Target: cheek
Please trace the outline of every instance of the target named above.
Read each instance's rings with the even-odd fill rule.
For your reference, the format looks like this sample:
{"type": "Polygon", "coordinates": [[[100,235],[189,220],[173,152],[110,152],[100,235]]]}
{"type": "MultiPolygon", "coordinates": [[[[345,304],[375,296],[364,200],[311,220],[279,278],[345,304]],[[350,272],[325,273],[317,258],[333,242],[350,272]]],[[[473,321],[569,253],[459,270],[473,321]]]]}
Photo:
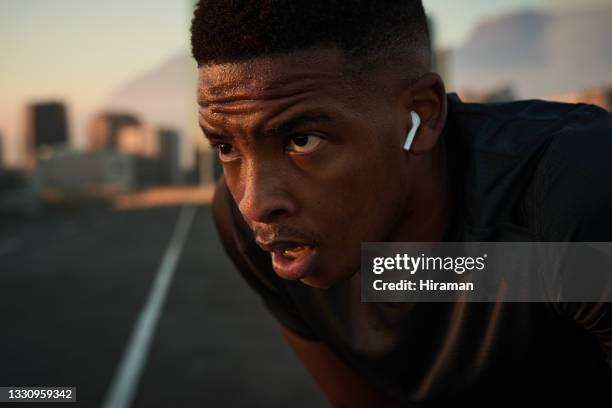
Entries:
{"type": "Polygon", "coordinates": [[[357,153],[340,155],[334,160],[332,165],[326,166],[325,177],[320,180],[320,188],[314,203],[313,215],[319,229],[325,231],[326,239],[340,245],[347,244],[355,245],[363,240],[376,238],[384,236],[385,230],[389,228],[389,223],[394,216],[396,203],[402,191],[397,191],[397,182],[390,178],[394,176],[392,169],[381,150],[371,149],[366,155],[357,153]]]}
{"type": "Polygon", "coordinates": [[[237,205],[240,201],[243,193],[243,183],[241,183],[239,166],[233,165],[225,165],[223,171],[224,179],[230,193],[237,205]]]}

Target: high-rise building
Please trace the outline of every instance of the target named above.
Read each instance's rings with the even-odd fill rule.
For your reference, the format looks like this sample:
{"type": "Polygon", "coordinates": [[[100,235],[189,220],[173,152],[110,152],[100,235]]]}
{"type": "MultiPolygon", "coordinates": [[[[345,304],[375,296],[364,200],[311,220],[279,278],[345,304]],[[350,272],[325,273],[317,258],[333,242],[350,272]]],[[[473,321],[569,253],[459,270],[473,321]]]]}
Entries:
{"type": "Polygon", "coordinates": [[[162,167],[162,181],[166,184],[180,184],[182,181],[182,173],[180,167],[180,140],[178,131],[167,128],[162,128],[158,130],[160,159],[162,167]]]}
{"type": "Polygon", "coordinates": [[[32,146],[35,149],[45,146],[55,147],[59,145],[64,145],[68,143],[68,127],[66,109],[63,103],[59,102],[48,102],[46,103],[36,103],[31,105],[29,109],[30,117],[29,124],[32,146]]]}
{"type": "Polygon", "coordinates": [[[194,151],[194,165],[190,170],[186,172],[186,176],[184,181],[188,184],[206,184],[214,181],[212,171],[211,173],[212,164],[214,159],[213,156],[216,152],[208,148],[196,148],[194,151]]]}
{"type": "Polygon", "coordinates": [[[111,149],[121,151],[123,147],[130,153],[136,153],[132,150],[138,150],[141,143],[144,143],[144,134],[141,128],[141,123],[138,117],[132,114],[119,112],[111,112],[101,114],[95,117],[90,125],[88,146],[90,150],[111,149]]]}

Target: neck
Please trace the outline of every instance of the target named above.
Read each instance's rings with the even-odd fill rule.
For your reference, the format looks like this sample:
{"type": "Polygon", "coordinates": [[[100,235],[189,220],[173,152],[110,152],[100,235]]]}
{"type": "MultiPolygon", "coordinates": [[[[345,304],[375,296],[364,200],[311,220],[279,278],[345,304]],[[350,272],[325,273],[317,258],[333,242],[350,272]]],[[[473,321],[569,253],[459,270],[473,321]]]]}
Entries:
{"type": "Polygon", "coordinates": [[[414,182],[408,206],[411,210],[408,217],[402,222],[394,235],[394,241],[415,242],[437,242],[443,239],[449,223],[452,197],[449,187],[446,145],[442,136],[433,152],[422,159],[423,163],[418,164],[421,171],[414,173],[414,182]]]}

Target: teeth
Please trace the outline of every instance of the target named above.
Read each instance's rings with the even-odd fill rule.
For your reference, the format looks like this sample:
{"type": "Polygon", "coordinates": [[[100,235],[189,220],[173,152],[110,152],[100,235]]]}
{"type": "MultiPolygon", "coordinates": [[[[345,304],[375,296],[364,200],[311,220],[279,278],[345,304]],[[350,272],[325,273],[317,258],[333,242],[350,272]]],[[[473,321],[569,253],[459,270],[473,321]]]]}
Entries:
{"type": "Polygon", "coordinates": [[[293,259],[297,258],[300,254],[300,253],[306,249],[306,247],[302,246],[298,247],[293,247],[295,248],[285,250],[282,252],[285,257],[293,259]]]}
{"type": "Polygon", "coordinates": [[[295,256],[294,255],[289,252],[291,251],[285,250],[282,252],[284,257],[292,259],[295,259],[295,256]]]}

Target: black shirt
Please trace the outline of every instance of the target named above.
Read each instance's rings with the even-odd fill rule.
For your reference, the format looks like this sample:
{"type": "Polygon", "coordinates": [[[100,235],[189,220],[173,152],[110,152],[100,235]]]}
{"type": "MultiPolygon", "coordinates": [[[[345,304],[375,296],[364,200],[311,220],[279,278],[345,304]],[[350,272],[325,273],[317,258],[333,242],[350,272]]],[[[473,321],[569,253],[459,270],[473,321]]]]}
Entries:
{"type": "MultiPolygon", "coordinates": [[[[276,318],[303,338],[325,342],[348,366],[394,398],[420,406],[457,406],[462,403],[510,406],[541,402],[581,406],[612,406],[612,306],[607,303],[361,303],[359,275],[329,289],[316,289],[295,281],[284,281],[273,272],[269,255],[257,247],[222,178],[218,183],[213,206],[213,213],[224,247],[239,271],[276,318]]],[[[555,103],[533,100],[493,104],[464,103],[453,93],[448,98],[448,118],[443,134],[447,149],[449,175],[454,197],[452,218],[445,236],[447,241],[612,241],[612,114],[592,105],[555,103]]]]}

